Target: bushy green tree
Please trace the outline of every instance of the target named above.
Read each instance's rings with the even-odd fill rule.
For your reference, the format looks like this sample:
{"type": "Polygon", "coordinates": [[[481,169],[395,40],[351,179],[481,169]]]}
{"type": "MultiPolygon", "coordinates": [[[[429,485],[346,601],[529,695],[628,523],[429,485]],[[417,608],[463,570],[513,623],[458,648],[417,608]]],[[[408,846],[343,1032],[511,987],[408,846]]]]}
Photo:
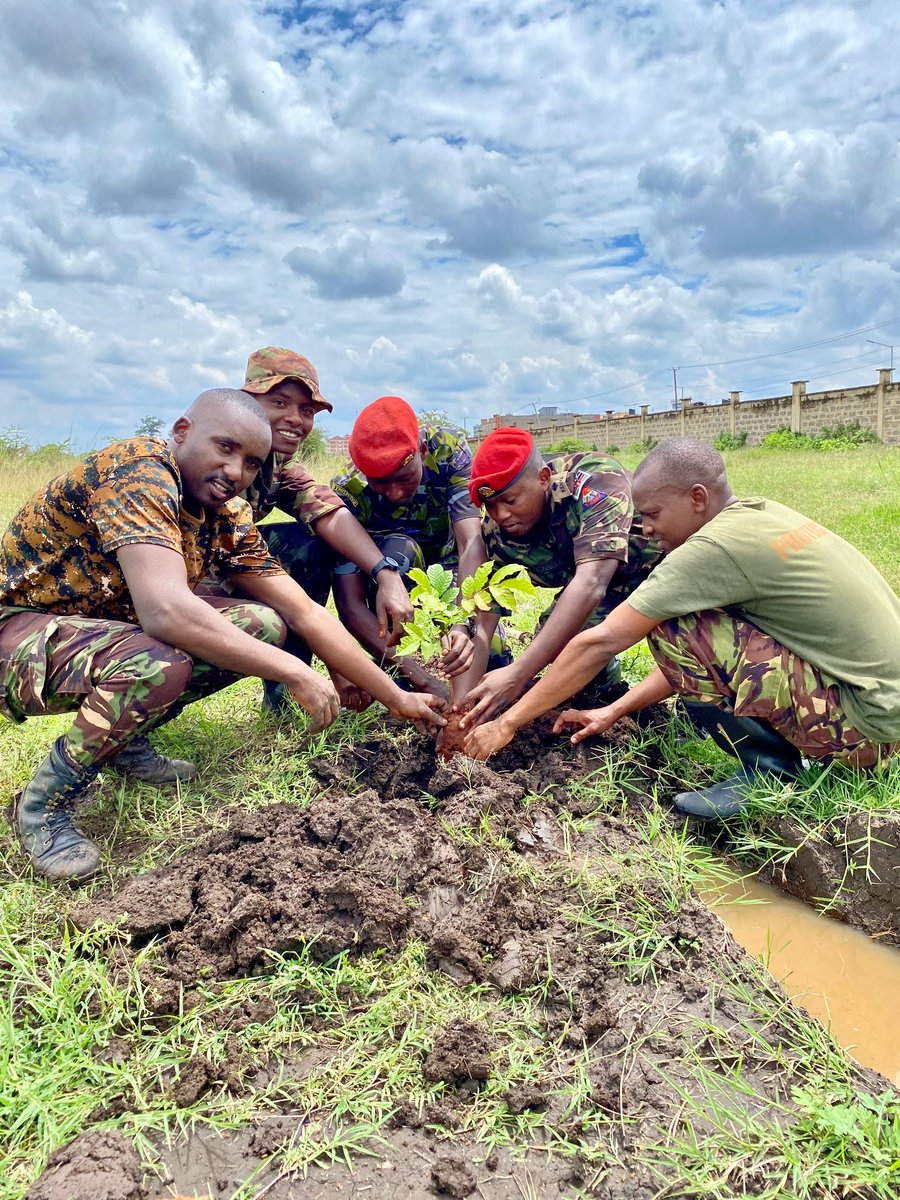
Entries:
{"type": "Polygon", "coordinates": [[[160,436],[164,427],[164,421],[160,418],[150,415],[146,415],[140,421],[135,431],[137,436],[152,437],[160,436]]]}

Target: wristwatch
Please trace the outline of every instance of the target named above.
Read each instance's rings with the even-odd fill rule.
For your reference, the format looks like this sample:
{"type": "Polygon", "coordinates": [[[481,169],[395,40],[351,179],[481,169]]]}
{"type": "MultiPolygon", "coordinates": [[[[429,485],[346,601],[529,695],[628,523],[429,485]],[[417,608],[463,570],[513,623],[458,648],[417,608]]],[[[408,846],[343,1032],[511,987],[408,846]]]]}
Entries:
{"type": "Polygon", "coordinates": [[[380,572],[385,569],[399,573],[401,569],[399,562],[390,556],[384,556],[374,565],[370,572],[370,577],[375,581],[380,572]]]}

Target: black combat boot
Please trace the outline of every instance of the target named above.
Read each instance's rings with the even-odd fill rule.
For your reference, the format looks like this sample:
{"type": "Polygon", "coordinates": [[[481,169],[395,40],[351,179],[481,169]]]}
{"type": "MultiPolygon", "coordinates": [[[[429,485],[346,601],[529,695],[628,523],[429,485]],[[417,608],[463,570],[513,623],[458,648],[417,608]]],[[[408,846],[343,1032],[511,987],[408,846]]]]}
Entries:
{"type": "Polygon", "coordinates": [[[75,812],[78,804],[85,796],[98,772],[98,767],[84,767],[70,764],[63,751],[64,738],[60,737],[21,794],[15,798],[6,812],[36,873],[54,881],[87,879],[99,868],[101,857],[99,847],[85,836],[75,821],[75,812]]]}
{"type": "Polygon", "coordinates": [[[706,732],[724,750],[740,759],[741,770],[725,780],[709,787],[675,795],[674,806],[683,813],[704,819],[719,820],[736,814],[746,805],[753,785],[765,776],[773,776],[782,784],[796,778],[803,766],[800,751],[766,723],[753,718],[737,717],[731,712],[713,705],[687,701],[685,707],[692,722],[697,728],[706,732]]]}
{"type": "Polygon", "coordinates": [[[113,757],[103,764],[103,768],[123,775],[128,779],[160,786],[192,779],[198,774],[196,766],[189,761],[169,758],[159,753],[146,736],[134,738],[113,757]]]}

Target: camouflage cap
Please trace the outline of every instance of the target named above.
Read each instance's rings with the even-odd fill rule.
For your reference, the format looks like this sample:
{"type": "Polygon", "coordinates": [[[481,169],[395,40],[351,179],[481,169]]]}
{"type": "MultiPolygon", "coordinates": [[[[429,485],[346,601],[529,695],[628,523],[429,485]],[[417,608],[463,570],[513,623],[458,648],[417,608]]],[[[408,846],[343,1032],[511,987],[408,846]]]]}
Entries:
{"type": "Polygon", "coordinates": [[[310,390],[315,403],[333,413],[333,405],[323,398],[320,392],[317,372],[307,358],[288,349],[269,346],[260,349],[251,354],[248,360],[245,381],[242,390],[253,395],[264,394],[286,380],[296,380],[306,385],[310,390]]]}

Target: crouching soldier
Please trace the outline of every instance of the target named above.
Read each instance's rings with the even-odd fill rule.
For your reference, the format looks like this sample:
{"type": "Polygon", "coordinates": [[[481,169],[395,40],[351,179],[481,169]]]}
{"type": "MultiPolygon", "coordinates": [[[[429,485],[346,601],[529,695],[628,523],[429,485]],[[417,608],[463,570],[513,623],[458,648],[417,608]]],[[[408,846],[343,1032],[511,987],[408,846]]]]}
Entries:
{"type": "MultiPolygon", "coordinates": [[[[378,633],[392,645],[401,638],[403,623],[413,615],[407,591],[396,572],[386,571],[372,572],[383,556],[381,551],[329,485],[316,483],[306,465],[296,459],[320,412],[333,412],[333,405],[322,396],[317,372],[307,358],[289,349],[268,346],[250,354],[242,390],[255,397],[265,411],[271,426],[272,448],[255,480],[244,494],[258,523],[276,508],[287,515],[289,520],[267,522],[259,527],[271,553],[317,604],[326,605],[336,561],[346,561],[373,582],[372,590],[378,633]]],[[[337,672],[332,677],[345,706],[359,709],[370,700],[337,672]]],[[[272,680],[264,681],[264,707],[274,712],[283,711],[288,702],[284,685],[272,680]]],[[[309,664],[312,653],[307,643],[288,630],[284,649],[309,664]]]]}
{"type": "MultiPolygon", "coordinates": [[[[536,586],[561,589],[527,649],[512,664],[488,672],[469,694],[470,712],[463,724],[467,728],[490,719],[517,700],[532,681],[580,630],[597,625],[644,580],[661,555],[656,544],[643,533],[640,520],[635,518],[630,473],[611,457],[592,454],[568,454],[544,462],[529,431],[509,426],[491,431],[475,454],[469,485],[471,499],[486,508],[483,533],[488,555],[496,564],[522,564],[536,586]]],[[[617,660],[612,659],[593,684],[598,699],[610,700],[626,691],[617,660]]]]}
{"type": "Polygon", "coordinates": [[[0,710],[13,720],[75,710],[76,717],[7,812],[35,871],[52,879],[85,879],[97,869],[101,854],[76,823],[76,809],[101,767],[150,783],[171,783],[196,775],[194,764],[162,757],[146,735],[189,703],[250,674],[283,683],[320,729],[334,722],[340,707],[332,682],[280,648],[288,629],[304,639],[322,660],[384,703],[392,713],[432,728],[443,725],[434,697],[406,694],[375,666],[336,620],[312,601],[271,556],[239,492],[247,488],[270,452],[271,435],[267,416],[254,399],[238,390],[204,392],[174,425],[171,438],[131,438],[97,451],[51,482],[21,508],[0,541],[0,710]],[[211,569],[235,587],[233,596],[201,598],[193,592],[211,569]]]}
{"type": "Polygon", "coordinates": [[[656,537],[666,556],[648,579],[601,624],[574,637],[537,685],[501,717],[470,732],[465,751],[482,760],[509,742],[517,729],[571,696],[618,652],[646,638],[657,667],[623,697],[599,709],[567,709],[556,722],[557,731],[575,726],[573,741],[604,731],[621,717],[675,694],[683,696],[692,719],[741,764],[737,774],[711,787],[677,794],[674,802],[679,811],[706,819],[721,819],[743,808],[755,783],[773,777],[784,784],[798,775],[804,757],[818,761],[840,760],[860,768],[872,768],[900,749],[900,602],[885,579],[863,555],[837,535],[788,507],[760,497],[739,498],[731,491],[722,457],[707,444],[678,438],[662,444],[642,461],[634,475],[634,501],[649,533],[656,537]]]}
{"type": "MultiPolygon", "coordinates": [[[[438,562],[453,572],[459,585],[486,560],[479,511],[471,501],[468,489],[471,455],[463,432],[438,425],[420,427],[414,410],[400,397],[382,397],[362,410],[351,432],[348,451],[356,469],[332,479],[333,488],[384,554],[370,574],[377,582],[385,573],[403,577],[412,566],[425,567],[438,562]]],[[[356,564],[346,560],[335,568],[334,593],[339,614],[361,644],[383,661],[397,663],[400,671],[414,687],[442,695],[444,690],[436,678],[408,657],[395,657],[372,610],[374,606],[373,588],[365,581],[356,564]]],[[[483,673],[492,649],[490,623],[476,619],[474,631],[462,626],[452,629],[443,663],[448,674],[454,677],[454,694],[461,699],[483,673]]],[[[498,640],[493,649],[499,655],[504,654],[498,640]]]]}

